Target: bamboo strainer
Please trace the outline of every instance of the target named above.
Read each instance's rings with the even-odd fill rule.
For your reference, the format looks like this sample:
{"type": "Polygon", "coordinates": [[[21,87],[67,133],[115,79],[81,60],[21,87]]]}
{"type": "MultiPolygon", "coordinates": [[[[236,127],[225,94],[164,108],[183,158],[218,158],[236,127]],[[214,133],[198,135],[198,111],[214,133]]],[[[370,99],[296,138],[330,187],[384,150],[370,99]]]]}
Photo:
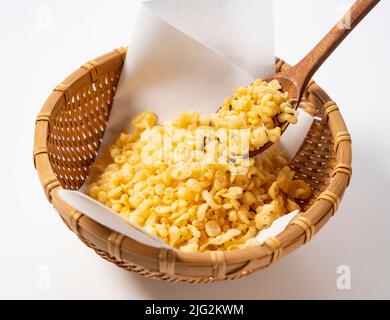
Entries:
{"type": "MultiPolygon", "coordinates": [[[[78,189],[87,177],[89,166],[94,162],[108,119],[113,99],[126,53],[126,48],[120,48],[86,63],[57,86],[45,103],[36,120],[35,136],[33,156],[35,165],[47,198],[54,206],[67,226],[89,247],[93,249],[102,257],[124,269],[138,273],[146,277],[176,282],[205,283],[221,280],[236,279],[269,266],[310,240],[334,214],[347,187],[352,173],[351,164],[352,157],[351,138],[337,105],[315,82],[311,81],[306,91],[301,107],[315,115],[315,120],[296,157],[291,161],[290,166],[296,173],[296,178],[303,179],[311,186],[313,193],[312,198],[300,203],[304,210],[303,214],[278,235],[257,246],[228,252],[189,253],[150,247],[115,232],[84,215],[65,203],[59,198],[58,193],[61,188],[70,189],[78,189]]],[[[275,65],[279,71],[290,67],[279,59],[275,65]]]]}

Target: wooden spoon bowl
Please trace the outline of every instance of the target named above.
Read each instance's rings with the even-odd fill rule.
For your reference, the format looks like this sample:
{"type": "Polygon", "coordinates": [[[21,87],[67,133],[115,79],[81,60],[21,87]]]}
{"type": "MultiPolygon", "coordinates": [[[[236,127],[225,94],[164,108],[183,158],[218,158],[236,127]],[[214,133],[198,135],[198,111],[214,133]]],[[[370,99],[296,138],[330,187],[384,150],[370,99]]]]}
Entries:
{"type": "MultiPolygon", "coordinates": [[[[277,80],[281,85],[283,92],[287,92],[289,97],[292,101],[293,108],[297,109],[303,95],[306,87],[312,77],[318,69],[337,47],[368,13],[378,4],[380,0],[357,0],[347,13],[309,53],[297,64],[288,70],[280,72],[272,76],[265,79],[265,81],[277,80]]],[[[250,152],[250,156],[254,156],[270,147],[274,143],[270,142],[259,149],[250,152]]],[[[290,123],[286,122],[280,126],[283,134],[290,123]]]]}

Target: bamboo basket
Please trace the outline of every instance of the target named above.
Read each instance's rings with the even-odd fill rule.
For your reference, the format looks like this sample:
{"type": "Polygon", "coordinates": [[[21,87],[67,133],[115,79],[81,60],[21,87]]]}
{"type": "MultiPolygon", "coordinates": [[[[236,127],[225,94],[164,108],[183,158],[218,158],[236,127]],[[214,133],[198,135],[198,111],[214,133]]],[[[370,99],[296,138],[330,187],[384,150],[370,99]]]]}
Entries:
{"type": "MultiPolygon", "coordinates": [[[[315,82],[311,81],[306,91],[301,107],[312,113],[315,119],[311,128],[297,155],[289,164],[296,173],[296,178],[304,179],[311,186],[313,193],[312,198],[299,204],[304,208],[304,213],[281,233],[258,246],[226,252],[189,253],[150,247],[115,232],[84,215],[62,201],[58,195],[60,188],[77,189],[82,185],[88,174],[88,168],[94,162],[108,119],[113,99],[126,53],[126,48],[120,48],[87,63],[77,70],[56,87],[45,103],[36,120],[33,159],[43,188],[47,198],[54,206],[67,226],[88,246],[105,259],[129,271],[135,272],[149,278],[160,279],[173,282],[206,283],[222,280],[236,279],[271,265],[310,240],[328,221],[335,213],[352,174],[351,163],[352,158],[351,138],[337,105],[315,82]]],[[[281,70],[290,67],[281,60],[277,60],[276,69],[281,70]]]]}

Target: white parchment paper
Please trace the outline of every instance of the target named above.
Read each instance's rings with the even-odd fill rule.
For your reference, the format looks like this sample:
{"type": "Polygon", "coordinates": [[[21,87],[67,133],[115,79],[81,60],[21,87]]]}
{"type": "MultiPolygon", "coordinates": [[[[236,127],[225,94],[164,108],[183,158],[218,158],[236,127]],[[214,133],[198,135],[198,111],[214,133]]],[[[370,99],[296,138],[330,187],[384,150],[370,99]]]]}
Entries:
{"type": "MultiPolygon", "coordinates": [[[[216,111],[227,96],[231,96],[232,88],[248,85],[256,79],[265,77],[275,72],[274,61],[272,0],[156,0],[143,2],[133,36],[130,42],[125,63],[121,75],[110,116],[98,157],[106,146],[114,141],[116,133],[131,129],[130,124],[133,117],[145,111],[153,111],[158,115],[160,123],[167,120],[171,120],[182,111],[195,110],[205,114],[216,111]]],[[[60,196],[71,206],[100,223],[137,241],[156,247],[170,247],[165,243],[136,224],[130,223],[110,209],[84,194],[83,186],[79,191],[62,190],[60,196]]],[[[288,127],[280,142],[287,151],[290,158],[294,157],[312,123],[313,118],[300,109],[298,125],[288,127]]],[[[298,212],[294,212],[275,221],[270,228],[259,233],[258,240],[263,241],[263,232],[268,236],[278,234],[298,212]]]]}

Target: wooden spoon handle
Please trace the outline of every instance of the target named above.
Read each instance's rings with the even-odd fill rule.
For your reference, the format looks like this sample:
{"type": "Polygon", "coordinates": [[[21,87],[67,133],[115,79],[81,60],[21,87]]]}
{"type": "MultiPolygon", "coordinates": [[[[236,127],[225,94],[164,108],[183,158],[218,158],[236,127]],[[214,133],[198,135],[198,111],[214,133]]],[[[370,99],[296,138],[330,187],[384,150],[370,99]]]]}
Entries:
{"type": "Polygon", "coordinates": [[[309,81],[317,70],[330,55],[346,37],[371,10],[381,0],[357,0],[346,14],[316,46],[295,66],[289,70],[288,75],[291,80],[293,80],[299,89],[299,98],[300,98],[309,81]]]}

